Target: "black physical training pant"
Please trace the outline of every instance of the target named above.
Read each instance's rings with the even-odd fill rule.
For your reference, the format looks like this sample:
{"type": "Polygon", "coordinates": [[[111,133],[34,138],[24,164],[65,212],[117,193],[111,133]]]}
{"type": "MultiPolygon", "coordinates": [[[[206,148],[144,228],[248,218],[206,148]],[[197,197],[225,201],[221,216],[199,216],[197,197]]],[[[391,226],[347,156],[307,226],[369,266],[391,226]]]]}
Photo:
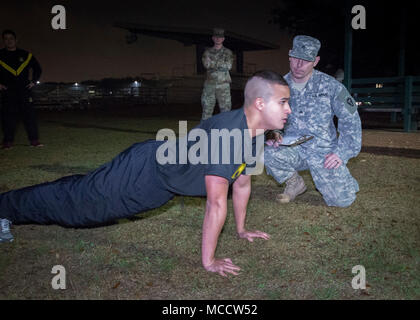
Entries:
{"type": "Polygon", "coordinates": [[[30,97],[30,90],[16,91],[9,91],[10,89],[2,92],[1,107],[1,113],[3,136],[3,142],[13,142],[15,137],[16,127],[19,120],[22,119],[27,134],[30,141],[38,140],[39,138],[38,128],[35,109],[34,108],[32,102],[29,101],[30,97]]]}
{"type": "Polygon", "coordinates": [[[0,195],[0,218],[6,218],[14,223],[58,224],[63,226],[76,227],[83,227],[99,225],[119,219],[129,217],[144,211],[159,207],[175,196],[172,192],[168,191],[158,176],[156,157],[158,142],[151,140],[141,143],[135,144],[121,153],[111,161],[105,164],[87,175],[73,175],[54,181],[7,192],[0,195]]]}

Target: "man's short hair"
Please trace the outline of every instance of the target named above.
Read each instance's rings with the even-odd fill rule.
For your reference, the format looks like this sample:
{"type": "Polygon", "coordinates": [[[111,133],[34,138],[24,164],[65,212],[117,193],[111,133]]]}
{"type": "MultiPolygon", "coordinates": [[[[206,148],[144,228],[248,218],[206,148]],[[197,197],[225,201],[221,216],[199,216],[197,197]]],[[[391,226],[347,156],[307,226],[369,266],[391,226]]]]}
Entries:
{"type": "Polygon", "coordinates": [[[2,37],[3,39],[5,35],[9,34],[13,35],[16,40],[16,34],[13,30],[7,29],[2,32],[2,37]]]}
{"type": "Polygon", "coordinates": [[[288,86],[287,81],[283,77],[283,76],[276,72],[267,70],[262,70],[254,73],[248,80],[245,86],[244,95],[244,105],[247,106],[252,104],[255,99],[260,98],[264,99],[264,101],[268,102],[273,94],[273,90],[272,86],[276,84],[281,85],[288,86]]]}

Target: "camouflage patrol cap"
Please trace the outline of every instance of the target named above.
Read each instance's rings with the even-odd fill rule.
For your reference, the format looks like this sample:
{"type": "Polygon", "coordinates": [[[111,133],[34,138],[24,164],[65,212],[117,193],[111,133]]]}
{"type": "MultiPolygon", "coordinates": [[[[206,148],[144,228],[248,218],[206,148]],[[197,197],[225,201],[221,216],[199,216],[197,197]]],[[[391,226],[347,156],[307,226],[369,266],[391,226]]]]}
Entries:
{"type": "Polygon", "coordinates": [[[318,54],[321,44],[319,40],[315,38],[308,36],[303,35],[299,35],[293,38],[293,49],[289,52],[289,56],[308,61],[314,61],[318,54]]]}
{"type": "Polygon", "coordinates": [[[224,37],[224,29],[218,28],[214,28],[213,31],[213,36],[218,37],[224,37]]]}

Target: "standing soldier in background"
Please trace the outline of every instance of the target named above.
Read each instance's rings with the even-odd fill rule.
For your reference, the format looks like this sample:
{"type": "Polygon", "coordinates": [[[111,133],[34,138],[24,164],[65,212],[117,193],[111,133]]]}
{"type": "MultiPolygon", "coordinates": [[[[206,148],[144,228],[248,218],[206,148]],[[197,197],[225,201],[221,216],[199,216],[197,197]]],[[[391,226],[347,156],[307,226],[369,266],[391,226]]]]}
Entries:
{"type": "Polygon", "coordinates": [[[229,72],[231,70],[233,61],[233,52],[223,46],[224,38],[224,29],[215,28],[213,31],[213,38],[214,46],[205,50],[202,58],[202,62],[207,71],[207,76],[205,81],[201,99],[202,107],[203,107],[202,120],[205,120],[209,118],[213,115],[214,108],[217,100],[221,112],[231,111],[231,99],[230,88],[231,78],[229,72]]]}
{"type": "Polygon", "coordinates": [[[2,36],[5,47],[0,50],[0,76],[1,112],[3,135],[3,149],[7,149],[11,148],[14,140],[15,132],[18,119],[21,115],[31,145],[36,147],[43,146],[39,141],[38,128],[35,111],[32,105],[31,89],[39,79],[41,75],[41,68],[38,62],[32,54],[26,51],[16,47],[16,34],[11,30],[4,30],[2,36]],[[29,80],[29,69],[32,69],[32,80],[29,80]]]}

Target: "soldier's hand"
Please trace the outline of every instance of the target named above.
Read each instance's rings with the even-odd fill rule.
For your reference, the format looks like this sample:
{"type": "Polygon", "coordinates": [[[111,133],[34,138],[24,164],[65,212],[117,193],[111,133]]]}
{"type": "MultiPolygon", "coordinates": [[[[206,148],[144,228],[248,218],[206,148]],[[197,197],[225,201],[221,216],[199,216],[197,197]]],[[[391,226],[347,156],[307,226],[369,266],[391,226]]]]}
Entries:
{"type": "Polygon", "coordinates": [[[339,157],[338,155],[334,153],[331,153],[326,155],[324,163],[324,168],[329,169],[335,169],[339,168],[342,164],[343,162],[339,157]]]}
{"type": "Polygon", "coordinates": [[[266,139],[266,144],[269,146],[277,147],[281,144],[282,140],[282,137],[280,133],[275,131],[269,131],[266,136],[267,140],[266,139]]]}

